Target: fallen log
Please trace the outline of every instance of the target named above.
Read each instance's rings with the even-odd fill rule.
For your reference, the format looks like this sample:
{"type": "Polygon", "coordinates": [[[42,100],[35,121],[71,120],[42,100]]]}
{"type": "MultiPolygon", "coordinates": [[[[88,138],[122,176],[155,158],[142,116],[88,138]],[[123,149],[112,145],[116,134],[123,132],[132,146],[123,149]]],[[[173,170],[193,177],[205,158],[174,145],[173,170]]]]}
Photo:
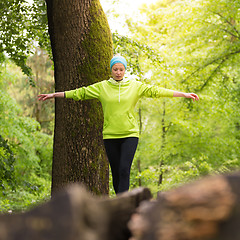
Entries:
{"type": "Polygon", "coordinates": [[[120,194],[115,198],[101,201],[102,208],[103,208],[108,219],[107,222],[108,225],[106,226],[107,230],[106,238],[100,240],[127,240],[131,237],[131,233],[127,225],[131,218],[131,215],[136,212],[137,207],[139,206],[142,201],[147,201],[152,198],[151,191],[147,188],[138,188],[131,191],[132,192],[127,192],[120,194]]]}
{"type": "Polygon", "coordinates": [[[145,188],[134,189],[134,191],[118,195],[115,199],[104,198],[98,198],[93,196],[82,187],[78,185],[72,185],[64,191],[58,194],[50,201],[28,212],[20,214],[0,215],[0,239],[3,240],[85,240],[126,240],[130,237],[130,232],[127,227],[127,223],[130,219],[131,215],[139,205],[141,201],[151,199],[151,194],[149,190],[145,188]]]}
{"type": "Polygon", "coordinates": [[[215,176],[207,177],[194,183],[188,184],[168,192],[160,193],[156,201],[149,202],[143,202],[138,209],[136,214],[133,215],[128,225],[131,231],[133,236],[130,240],[211,240],[240,240],[240,173],[226,176],[215,176]]]}
{"type": "Polygon", "coordinates": [[[240,173],[236,174],[224,176],[213,176],[205,178],[170,191],[159,194],[157,199],[153,200],[149,189],[145,188],[134,189],[133,191],[117,195],[115,198],[110,199],[106,197],[99,198],[92,195],[81,186],[77,185],[73,185],[58,194],[48,202],[37,207],[25,213],[19,214],[10,214],[0,215],[0,239],[5,240],[123,240],[231,240],[239,240],[240,232],[239,224],[240,222],[240,173]]]}

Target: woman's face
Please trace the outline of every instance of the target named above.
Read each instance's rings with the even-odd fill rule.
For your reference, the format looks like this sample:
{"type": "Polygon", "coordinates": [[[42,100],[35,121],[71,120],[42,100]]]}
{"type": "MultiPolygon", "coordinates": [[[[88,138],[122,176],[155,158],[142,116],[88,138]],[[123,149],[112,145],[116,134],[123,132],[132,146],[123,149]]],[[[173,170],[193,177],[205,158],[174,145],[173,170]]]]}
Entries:
{"type": "Polygon", "coordinates": [[[118,81],[122,80],[125,73],[125,68],[123,64],[121,63],[117,63],[113,65],[112,70],[112,76],[114,80],[118,81]]]}

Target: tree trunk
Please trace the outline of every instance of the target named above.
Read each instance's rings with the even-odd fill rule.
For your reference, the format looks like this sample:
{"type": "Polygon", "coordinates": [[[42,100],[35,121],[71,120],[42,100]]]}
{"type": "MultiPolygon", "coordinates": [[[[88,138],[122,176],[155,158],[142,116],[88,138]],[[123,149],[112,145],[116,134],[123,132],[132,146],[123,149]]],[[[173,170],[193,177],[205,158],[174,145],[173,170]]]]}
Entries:
{"type": "Polygon", "coordinates": [[[166,104],[164,100],[163,102],[163,107],[162,120],[161,125],[162,123],[161,129],[162,127],[162,137],[161,135],[162,141],[160,157],[160,165],[159,163],[160,173],[159,178],[158,185],[161,185],[163,180],[163,173],[162,168],[164,164],[164,160],[165,152],[164,154],[165,149],[166,139],[166,132],[167,134],[165,121],[166,109],[166,104]]]}
{"type": "MultiPolygon", "coordinates": [[[[139,118],[139,124],[140,136],[142,132],[142,110],[140,106],[139,108],[139,112],[138,110],[139,118]]],[[[137,160],[137,166],[139,174],[141,174],[141,160],[140,155],[137,160]]],[[[138,183],[139,187],[142,186],[141,175],[138,180],[138,183]]]]}
{"type": "MultiPolygon", "coordinates": [[[[48,21],[55,71],[55,86],[56,92],[69,90],[89,85],[104,79],[108,79],[110,74],[109,63],[112,56],[112,40],[110,30],[104,13],[98,0],[46,0],[47,5],[48,21]]],[[[89,190],[97,194],[104,194],[108,193],[108,161],[107,163],[102,137],[102,129],[103,117],[100,102],[93,100],[81,101],[77,102],[67,99],[56,99],[55,106],[55,120],[54,143],[53,159],[52,182],[52,193],[62,188],[67,184],[73,182],[80,182],[85,184],[89,190]]]]}

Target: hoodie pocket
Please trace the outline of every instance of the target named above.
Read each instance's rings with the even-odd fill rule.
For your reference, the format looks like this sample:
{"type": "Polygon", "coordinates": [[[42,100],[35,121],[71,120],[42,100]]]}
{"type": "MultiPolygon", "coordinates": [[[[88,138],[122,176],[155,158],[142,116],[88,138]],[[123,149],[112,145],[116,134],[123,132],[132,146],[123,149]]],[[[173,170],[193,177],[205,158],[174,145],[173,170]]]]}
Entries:
{"type": "Polygon", "coordinates": [[[110,116],[108,119],[106,119],[104,123],[103,130],[105,134],[118,134],[131,132],[136,131],[138,131],[138,125],[136,120],[132,114],[130,113],[127,113],[123,114],[110,116]]]}

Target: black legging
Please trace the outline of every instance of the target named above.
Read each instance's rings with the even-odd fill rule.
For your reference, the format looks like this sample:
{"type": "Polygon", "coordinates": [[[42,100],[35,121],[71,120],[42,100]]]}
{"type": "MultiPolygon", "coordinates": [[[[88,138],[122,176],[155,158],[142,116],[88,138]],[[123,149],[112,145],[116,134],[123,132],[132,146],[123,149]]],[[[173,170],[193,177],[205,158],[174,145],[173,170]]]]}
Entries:
{"type": "Polygon", "coordinates": [[[111,139],[105,139],[104,142],[105,147],[107,155],[110,165],[112,173],[113,182],[113,186],[116,193],[118,193],[126,191],[129,189],[130,175],[130,171],[135,152],[138,144],[138,138],[136,137],[127,137],[129,138],[111,139]]]}

